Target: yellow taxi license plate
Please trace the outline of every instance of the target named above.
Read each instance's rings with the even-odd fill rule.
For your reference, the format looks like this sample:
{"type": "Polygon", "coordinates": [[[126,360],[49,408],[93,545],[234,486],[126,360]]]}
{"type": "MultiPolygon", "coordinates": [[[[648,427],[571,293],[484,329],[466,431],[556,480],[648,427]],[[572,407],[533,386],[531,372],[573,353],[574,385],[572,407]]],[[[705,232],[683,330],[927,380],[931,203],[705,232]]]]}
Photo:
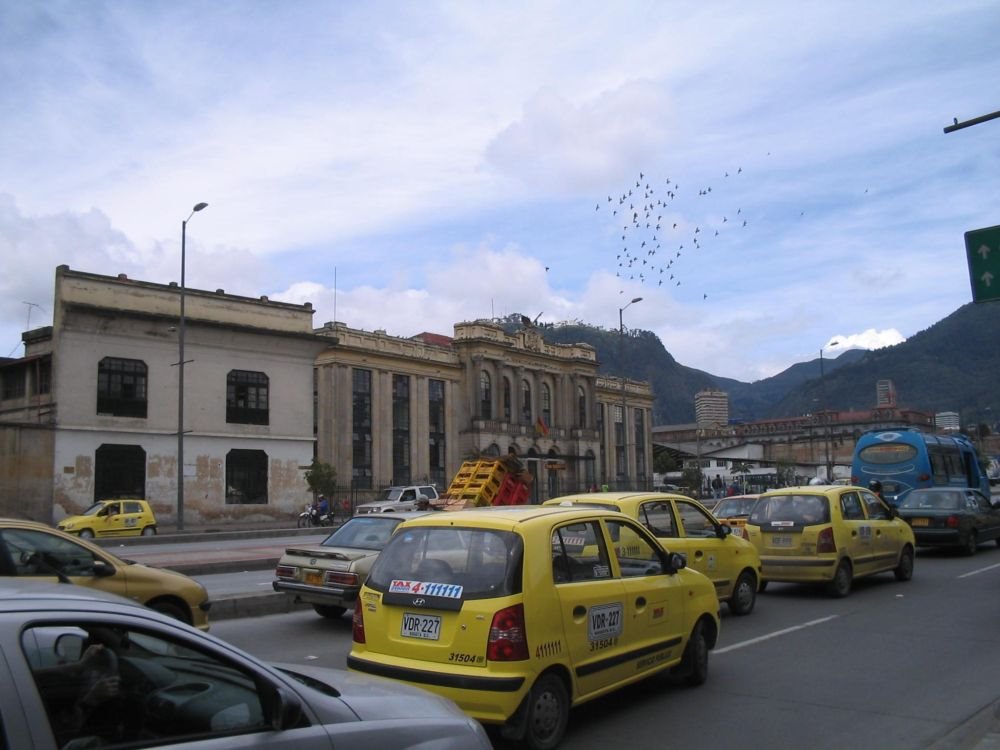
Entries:
{"type": "Polygon", "coordinates": [[[770,538],[770,546],[777,547],[792,547],[792,536],[782,536],[772,535],[770,538]]]}
{"type": "Polygon", "coordinates": [[[401,633],[402,637],[416,638],[428,640],[438,640],[440,632],[441,620],[440,616],[409,613],[404,613],[401,628],[401,633]]]}
{"type": "Polygon", "coordinates": [[[319,571],[306,571],[304,577],[304,583],[308,585],[314,585],[318,586],[322,585],[322,573],[319,571]]]}
{"type": "Polygon", "coordinates": [[[913,518],[912,521],[912,526],[918,526],[925,527],[929,525],[929,520],[925,518],[913,518]]]}

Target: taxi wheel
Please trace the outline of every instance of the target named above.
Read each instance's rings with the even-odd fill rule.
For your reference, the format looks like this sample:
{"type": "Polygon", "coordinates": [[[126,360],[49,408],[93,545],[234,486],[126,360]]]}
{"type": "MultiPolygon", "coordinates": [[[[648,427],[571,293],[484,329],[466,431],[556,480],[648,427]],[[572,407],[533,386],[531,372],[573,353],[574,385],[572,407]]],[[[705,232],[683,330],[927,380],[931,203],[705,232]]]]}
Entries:
{"type": "Polygon", "coordinates": [[[833,579],[828,583],[827,588],[830,595],[836,598],[842,598],[847,596],[850,592],[852,583],[853,573],[851,563],[846,559],[842,559],[838,565],[833,579]]]}
{"type": "Polygon", "coordinates": [[[564,682],[554,674],[549,673],[541,676],[532,687],[528,700],[528,710],[526,730],[523,740],[524,744],[532,750],[550,750],[560,743],[567,727],[569,715],[569,699],[564,682]]]}
{"type": "Polygon", "coordinates": [[[734,587],[733,592],[728,602],[730,612],[734,615],[746,615],[752,612],[755,605],[757,590],[757,581],[755,576],[750,570],[745,570],[739,576],[734,587]]]}
{"type": "Polygon", "coordinates": [[[156,528],[152,526],[147,526],[142,529],[141,536],[148,537],[155,536],[156,532],[156,528]]]}
{"type": "Polygon", "coordinates": [[[690,686],[699,686],[707,682],[709,663],[709,649],[704,633],[703,624],[699,621],[692,632],[684,652],[681,663],[679,668],[686,684],[690,686]]]}
{"type": "Polygon", "coordinates": [[[914,567],[914,552],[912,548],[908,546],[902,551],[899,563],[894,570],[894,575],[897,581],[908,581],[912,579],[914,567]]]}
{"type": "Polygon", "coordinates": [[[313,604],[313,607],[316,613],[325,618],[334,619],[338,619],[346,612],[346,608],[337,606],[313,604]]]}
{"type": "Polygon", "coordinates": [[[80,531],[79,536],[84,539],[90,539],[94,538],[94,532],[89,529],[84,529],[80,531]]]}

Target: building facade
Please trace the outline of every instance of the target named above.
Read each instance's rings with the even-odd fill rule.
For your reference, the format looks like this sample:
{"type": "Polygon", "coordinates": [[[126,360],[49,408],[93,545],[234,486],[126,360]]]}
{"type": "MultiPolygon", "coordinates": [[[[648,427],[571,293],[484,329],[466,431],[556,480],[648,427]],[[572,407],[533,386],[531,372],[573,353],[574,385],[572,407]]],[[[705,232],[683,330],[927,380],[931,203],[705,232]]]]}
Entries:
{"type": "MultiPolygon", "coordinates": [[[[303,503],[307,495],[301,467],[310,463],[314,449],[310,398],[314,357],[327,343],[313,334],[311,305],[297,305],[186,289],[184,465],[178,472],[178,352],[179,287],[78,272],[61,265],[56,271],[53,324],[46,334],[26,336],[26,362],[49,363],[50,379],[47,398],[16,413],[5,409],[3,431],[8,434],[49,433],[48,452],[33,454],[40,476],[31,488],[4,495],[4,513],[50,521],[81,512],[99,498],[132,496],[148,498],[161,521],[171,518],[182,501],[188,519],[205,522],[223,518],[271,517],[273,508],[289,510],[303,503]],[[183,499],[177,491],[178,474],[183,475],[183,499]]],[[[4,449],[5,479],[19,482],[25,477],[15,464],[26,451],[4,449]]]]}
{"type": "Polygon", "coordinates": [[[706,389],[696,393],[694,399],[696,422],[700,428],[720,429],[726,426],[729,420],[729,408],[728,393],[716,390],[706,389]]]}
{"type": "Polygon", "coordinates": [[[332,465],[353,502],[366,501],[388,485],[433,482],[443,493],[463,461],[471,457],[517,455],[533,475],[532,501],[598,486],[633,488],[652,486],[652,394],[648,383],[598,375],[597,353],[588,345],[547,344],[533,326],[511,333],[489,320],[455,324],[453,337],[431,334],[402,338],[331,323],[314,330],[312,307],[200,290],[185,289],[183,427],[178,430],[180,287],[79,272],[62,265],[56,270],[53,325],[24,334],[25,357],[0,364],[0,513],[50,522],[82,511],[99,498],[133,496],[149,499],[162,524],[175,522],[180,508],[187,523],[286,519],[311,498],[304,472],[315,458],[332,465]],[[183,466],[178,469],[179,441],[183,440],[183,466]]]}
{"type": "Polygon", "coordinates": [[[538,330],[528,326],[511,334],[490,320],[456,323],[453,337],[425,333],[408,339],[389,336],[383,331],[365,332],[332,322],[317,332],[334,338],[338,344],[318,355],[316,362],[317,458],[334,466],[340,478],[349,478],[351,495],[359,501],[370,492],[392,484],[434,483],[443,493],[464,459],[516,455],[532,475],[532,501],[599,486],[647,487],[652,480],[651,416],[654,397],[647,383],[598,376],[596,352],[588,345],[547,344],[538,330]]]}

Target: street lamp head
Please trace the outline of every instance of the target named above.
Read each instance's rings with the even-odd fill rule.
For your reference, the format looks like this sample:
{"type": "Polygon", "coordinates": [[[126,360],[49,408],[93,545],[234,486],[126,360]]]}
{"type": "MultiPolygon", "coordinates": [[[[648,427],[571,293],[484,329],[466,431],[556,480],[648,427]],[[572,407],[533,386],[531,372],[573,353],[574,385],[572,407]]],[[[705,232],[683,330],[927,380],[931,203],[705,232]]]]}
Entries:
{"type": "Polygon", "coordinates": [[[632,299],[630,303],[628,304],[633,304],[642,301],[643,298],[641,297],[637,297],[633,299],[632,299]]]}
{"type": "Polygon", "coordinates": [[[193,208],[193,212],[197,212],[202,210],[208,206],[208,204],[204,202],[198,202],[193,208]]]}

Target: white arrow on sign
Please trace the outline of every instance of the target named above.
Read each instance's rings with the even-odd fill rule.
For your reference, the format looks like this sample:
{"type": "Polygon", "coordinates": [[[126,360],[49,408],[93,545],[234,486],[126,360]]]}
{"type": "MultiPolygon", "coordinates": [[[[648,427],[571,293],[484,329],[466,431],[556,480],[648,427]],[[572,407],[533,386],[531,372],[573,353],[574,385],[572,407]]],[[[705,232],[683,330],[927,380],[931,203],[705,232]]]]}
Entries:
{"type": "Polygon", "coordinates": [[[981,277],[981,279],[987,287],[990,287],[992,281],[994,277],[992,273],[987,270],[981,277]]]}
{"type": "Polygon", "coordinates": [[[977,252],[983,260],[987,260],[991,251],[990,247],[986,245],[981,245],[977,252]]]}

